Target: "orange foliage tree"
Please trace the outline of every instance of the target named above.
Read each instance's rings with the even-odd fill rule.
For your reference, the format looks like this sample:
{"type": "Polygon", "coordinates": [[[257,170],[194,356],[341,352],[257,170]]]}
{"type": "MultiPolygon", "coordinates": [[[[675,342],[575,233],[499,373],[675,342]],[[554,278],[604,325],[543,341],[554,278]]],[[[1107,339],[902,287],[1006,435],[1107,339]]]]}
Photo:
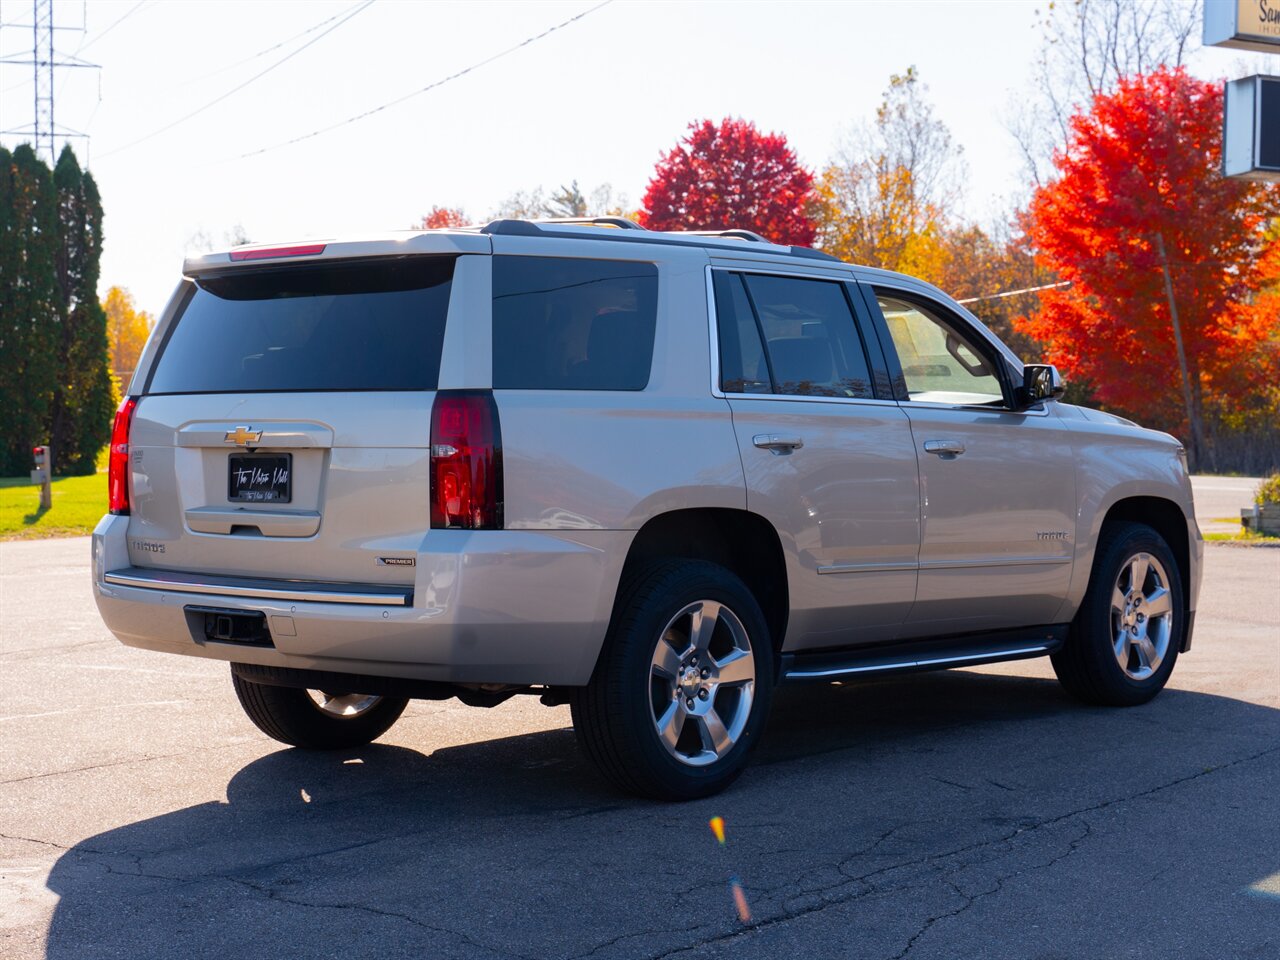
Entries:
{"type": "Polygon", "coordinates": [[[811,245],[817,228],[809,213],[814,175],[801,165],[782,134],[760,132],[750,121],[727,118],[718,125],[709,120],[692,123],[685,138],[661,158],[648,185],[638,217],[642,225],[656,230],[686,230],[740,228],[754,231],[779,244],[811,245]]]}
{"type": "Polygon", "coordinates": [[[155,321],[149,313],[137,310],[133,295],[127,289],[117,286],[111,286],[102,304],[107,317],[107,329],[111,372],[118,382],[118,387],[122,390],[128,387],[127,379],[136,368],[143,348],[155,321]]]}
{"type": "Polygon", "coordinates": [[[1265,295],[1268,266],[1276,256],[1269,225],[1280,215],[1280,190],[1221,177],[1222,96],[1218,86],[1163,67],[1147,75],[1122,79],[1113,93],[1096,96],[1089,110],[1073,117],[1068,145],[1054,157],[1055,178],[1035,192],[1023,222],[1040,264],[1072,283],[1069,288],[1042,292],[1039,311],[1015,321],[1016,328],[1046,345],[1046,356],[1071,375],[1089,380],[1100,403],[1140,417],[1145,423],[1190,436],[1192,459],[1212,463],[1201,425],[1208,409],[1212,420],[1253,401],[1256,384],[1274,380],[1272,343],[1280,323],[1276,297],[1265,295]]]}
{"type": "Polygon", "coordinates": [[[451,208],[436,206],[432,207],[429,213],[422,218],[420,229],[455,228],[465,226],[468,222],[461,208],[451,208]]]}

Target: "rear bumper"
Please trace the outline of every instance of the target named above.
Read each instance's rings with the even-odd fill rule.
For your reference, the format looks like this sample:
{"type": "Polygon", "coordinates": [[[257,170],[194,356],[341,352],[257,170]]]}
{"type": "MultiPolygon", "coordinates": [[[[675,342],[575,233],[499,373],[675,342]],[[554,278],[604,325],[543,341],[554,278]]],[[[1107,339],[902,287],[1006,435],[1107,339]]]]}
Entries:
{"type": "Polygon", "coordinates": [[[418,553],[412,590],[372,590],[354,585],[314,584],[167,573],[129,566],[126,541],[128,517],[104,517],[92,540],[94,593],[101,616],[112,633],[125,644],[151,650],[269,666],[468,683],[582,685],[589,679],[606,631],[616,588],[634,531],[431,531],[418,553]],[[265,613],[274,647],[261,647],[208,641],[184,608],[209,606],[265,613]]]}

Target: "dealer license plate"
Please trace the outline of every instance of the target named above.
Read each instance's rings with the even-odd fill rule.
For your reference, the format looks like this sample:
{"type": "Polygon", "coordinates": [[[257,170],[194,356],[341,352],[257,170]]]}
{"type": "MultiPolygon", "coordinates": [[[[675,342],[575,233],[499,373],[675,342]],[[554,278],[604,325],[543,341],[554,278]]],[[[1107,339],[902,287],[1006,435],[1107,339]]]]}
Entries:
{"type": "Polygon", "coordinates": [[[292,454],[249,454],[229,456],[228,500],[234,502],[273,503],[291,503],[292,477],[292,454]]]}

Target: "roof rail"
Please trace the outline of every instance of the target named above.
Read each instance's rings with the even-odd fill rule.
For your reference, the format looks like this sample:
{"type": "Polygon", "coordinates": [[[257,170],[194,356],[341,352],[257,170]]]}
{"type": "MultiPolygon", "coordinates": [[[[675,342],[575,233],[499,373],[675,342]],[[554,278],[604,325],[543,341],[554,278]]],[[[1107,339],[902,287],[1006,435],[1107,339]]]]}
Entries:
{"type": "Polygon", "coordinates": [[[480,233],[494,235],[511,235],[540,236],[544,233],[536,224],[526,220],[508,218],[494,219],[478,229],[480,233]]]}
{"type": "MultiPolygon", "coordinates": [[[[731,229],[716,231],[691,231],[669,232],[651,231],[623,218],[545,219],[536,221],[519,219],[504,218],[494,220],[477,229],[480,233],[490,235],[529,236],[610,240],[638,243],[675,244],[696,242],[696,238],[715,239],[736,239],[772,245],[771,241],[756,233],[741,229],[731,229]],[[631,225],[620,229],[596,232],[546,231],[540,225],[590,225],[601,221],[617,221],[631,225]]],[[[840,263],[844,262],[839,258],[809,247],[782,245],[791,255],[840,263]]]]}
{"type": "Polygon", "coordinates": [[[529,221],[541,224],[592,225],[612,226],[620,229],[633,230],[642,230],[646,229],[634,221],[620,216],[596,216],[590,217],[540,218],[529,221]]]}
{"type": "Polygon", "coordinates": [[[802,257],[813,259],[820,259],[842,263],[846,262],[837,257],[820,250],[805,246],[791,245],[790,250],[791,254],[802,257]]]}
{"type": "Polygon", "coordinates": [[[773,243],[766,238],[755,232],[743,229],[725,229],[721,230],[682,231],[689,235],[696,236],[742,239],[754,242],[773,243]]]}

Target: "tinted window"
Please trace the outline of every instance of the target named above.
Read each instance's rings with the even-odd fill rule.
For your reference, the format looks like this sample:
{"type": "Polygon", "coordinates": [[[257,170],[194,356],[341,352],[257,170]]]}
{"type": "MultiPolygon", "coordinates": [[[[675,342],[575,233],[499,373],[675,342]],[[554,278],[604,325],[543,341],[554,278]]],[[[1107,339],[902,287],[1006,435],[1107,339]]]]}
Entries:
{"type": "Polygon", "coordinates": [[[716,298],[718,335],[720,350],[720,387],[727,393],[772,393],[771,380],[758,327],[740,275],[717,271],[713,274],[716,298]]]}
{"type": "Polygon", "coordinates": [[[1004,404],[1003,388],[984,349],[975,345],[969,336],[934,312],[910,302],[878,293],[877,299],[884,316],[901,365],[910,400],[958,404],[1004,404]]]}
{"type": "Polygon", "coordinates": [[[309,391],[435,390],[455,258],[432,257],[357,263],[328,263],[277,269],[251,269],[201,281],[172,326],[150,379],[149,394],[309,391]]]}
{"type": "Polygon", "coordinates": [[[658,281],[656,267],[650,263],[534,257],[496,256],[493,263],[493,387],[503,389],[642,390],[648,383],[653,352],[658,281]]]}
{"type": "Polygon", "coordinates": [[[873,396],[867,361],[842,284],[836,282],[750,274],[743,274],[744,280],[765,341],[775,394],[868,398],[873,396]]]}

